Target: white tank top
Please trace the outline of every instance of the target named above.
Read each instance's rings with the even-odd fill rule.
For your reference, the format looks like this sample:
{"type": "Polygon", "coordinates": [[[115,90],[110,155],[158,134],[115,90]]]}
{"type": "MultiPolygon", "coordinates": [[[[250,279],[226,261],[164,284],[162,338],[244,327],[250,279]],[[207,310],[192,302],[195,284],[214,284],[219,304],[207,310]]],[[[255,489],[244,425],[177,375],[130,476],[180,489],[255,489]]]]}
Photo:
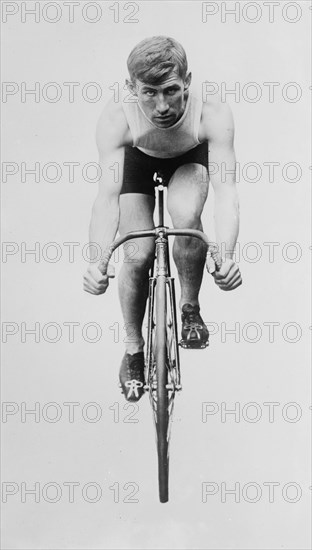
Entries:
{"type": "Polygon", "coordinates": [[[182,116],[173,126],[166,128],[158,128],[147,118],[137,101],[122,102],[123,107],[133,140],[133,147],[136,147],[146,154],[154,157],[163,158],[171,158],[181,155],[195,147],[200,143],[198,139],[199,127],[202,110],[202,101],[190,93],[188,97],[184,112],[182,116]]]}

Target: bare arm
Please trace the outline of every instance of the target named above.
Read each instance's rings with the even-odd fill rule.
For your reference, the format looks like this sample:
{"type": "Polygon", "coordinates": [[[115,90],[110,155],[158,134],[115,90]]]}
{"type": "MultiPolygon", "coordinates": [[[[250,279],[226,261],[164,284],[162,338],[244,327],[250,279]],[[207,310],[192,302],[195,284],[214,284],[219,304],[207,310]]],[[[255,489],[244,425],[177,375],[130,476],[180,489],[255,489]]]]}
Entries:
{"type": "Polygon", "coordinates": [[[99,154],[99,164],[101,172],[98,193],[93,206],[89,231],[90,244],[95,243],[95,246],[90,246],[90,265],[84,277],[84,289],[93,294],[101,294],[108,288],[108,277],[114,277],[113,270],[110,266],[106,275],[99,271],[98,266],[105,250],[115,238],[119,223],[119,198],[122,185],[123,173],[125,136],[127,131],[127,125],[122,110],[111,103],[105,108],[98,124],[96,137],[99,154]],[[99,255],[99,249],[101,253],[101,259],[99,255]]]}
{"type": "Polygon", "coordinates": [[[91,247],[91,262],[98,256],[98,248],[100,247],[102,254],[115,238],[118,229],[119,219],[119,198],[121,186],[124,154],[124,148],[119,148],[109,152],[104,152],[100,151],[99,162],[101,171],[101,175],[98,194],[93,205],[89,231],[89,237],[90,243],[97,243],[97,247],[91,247]]]}
{"type": "Polygon", "coordinates": [[[210,179],[214,190],[215,198],[214,210],[216,239],[222,256],[226,258],[220,272],[215,274],[216,283],[224,290],[231,290],[241,284],[241,278],[239,270],[232,260],[239,231],[239,202],[235,178],[235,171],[236,163],[234,147],[234,125],[231,110],[226,104],[219,102],[212,105],[205,105],[204,119],[209,148],[209,163],[210,179]]]}

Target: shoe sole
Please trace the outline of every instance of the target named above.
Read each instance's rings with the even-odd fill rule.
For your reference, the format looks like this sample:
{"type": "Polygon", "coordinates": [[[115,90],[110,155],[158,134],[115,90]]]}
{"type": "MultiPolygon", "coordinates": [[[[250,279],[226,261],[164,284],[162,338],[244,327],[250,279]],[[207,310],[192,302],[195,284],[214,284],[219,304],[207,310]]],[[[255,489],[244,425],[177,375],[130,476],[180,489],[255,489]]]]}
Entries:
{"type": "Polygon", "coordinates": [[[191,340],[185,340],[181,339],[179,343],[180,346],[184,349],[204,349],[209,346],[209,341],[199,343],[198,340],[193,341],[191,340]]]}
{"type": "Polygon", "coordinates": [[[139,401],[143,396],[146,392],[146,384],[143,389],[144,389],[143,393],[137,398],[133,399],[132,398],[128,399],[125,394],[122,388],[122,385],[120,381],[118,385],[118,386],[121,390],[121,394],[125,396],[126,401],[131,403],[139,401]]]}

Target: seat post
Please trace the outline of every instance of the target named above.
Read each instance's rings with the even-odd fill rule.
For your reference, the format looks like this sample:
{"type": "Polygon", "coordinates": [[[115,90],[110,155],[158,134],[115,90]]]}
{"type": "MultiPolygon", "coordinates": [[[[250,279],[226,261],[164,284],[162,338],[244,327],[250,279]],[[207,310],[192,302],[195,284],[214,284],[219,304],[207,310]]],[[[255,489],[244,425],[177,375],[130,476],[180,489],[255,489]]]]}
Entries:
{"type": "Polygon", "coordinates": [[[163,179],[159,172],[155,172],[153,178],[154,181],[159,183],[155,187],[156,203],[158,203],[158,225],[163,227],[164,223],[164,192],[163,179]]]}

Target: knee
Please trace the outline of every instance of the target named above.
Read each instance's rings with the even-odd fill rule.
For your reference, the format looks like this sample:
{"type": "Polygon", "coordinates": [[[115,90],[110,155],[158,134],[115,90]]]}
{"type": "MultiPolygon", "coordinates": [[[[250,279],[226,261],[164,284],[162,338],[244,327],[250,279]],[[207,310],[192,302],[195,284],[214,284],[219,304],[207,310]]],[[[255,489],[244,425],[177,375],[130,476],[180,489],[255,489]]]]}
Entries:
{"type": "Polygon", "coordinates": [[[181,197],[177,197],[176,201],[168,205],[168,211],[172,221],[174,227],[178,229],[190,228],[195,229],[199,228],[201,225],[201,217],[202,209],[197,206],[194,202],[190,201],[185,201],[182,195],[181,197]]]}
{"type": "Polygon", "coordinates": [[[174,227],[181,229],[188,227],[189,228],[196,228],[200,223],[201,210],[197,206],[194,202],[185,200],[182,193],[179,196],[175,195],[175,200],[168,200],[167,206],[168,212],[170,216],[174,227]]]}
{"type": "Polygon", "coordinates": [[[143,238],[141,242],[140,240],[135,241],[131,241],[124,246],[124,263],[127,268],[134,272],[143,273],[148,271],[152,265],[154,258],[154,242],[149,244],[143,243],[143,238]]]}
{"type": "Polygon", "coordinates": [[[190,208],[189,206],[185,206],[185,208],[175,208],[170,214],[174,228],[179,229],[183,229],[187,228],[196,229],[200,228],[201,224],[200,212],[195,209],[190,208]]]}

